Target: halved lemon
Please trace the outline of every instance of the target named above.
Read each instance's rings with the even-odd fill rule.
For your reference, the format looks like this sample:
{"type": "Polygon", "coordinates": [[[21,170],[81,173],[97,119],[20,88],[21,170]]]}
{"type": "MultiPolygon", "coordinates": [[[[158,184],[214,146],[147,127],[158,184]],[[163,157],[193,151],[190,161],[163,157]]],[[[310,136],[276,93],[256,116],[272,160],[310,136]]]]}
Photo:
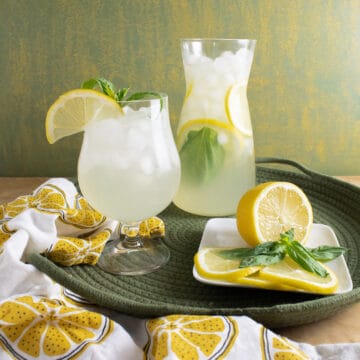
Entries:
{"type": "Polygon", "coordinates": [[[279,240],[281,234],[293,228],[295,240],[304,244],[308,239],[311,229],[313,221],[313,214],[312,207],[305,193],[297,185],[287,182],[268,182],[259,185],[251,189],[243,195],[238,204],[236,217],[238,230],[243,239],[250,245],[254,246],[267,241],[274,241],[279,240]]]}
{"type": "Polygon", "coordinates": [[[225,259],[218,255],[219,251],[224,250],[220,248],[202,248],[195,254],[194,261],[195,267],[198,273],[202,276],[206,278],[213,279],[230,281],[235,282],[242,278],[259,271],[262,267],[258,266],[239,268],[239,260],[231,260],[225,259]]]}
{"type": "Polygon", "coordinates": [[[319,294],[330,294],[335,292],[338,286],[338,280],[335,273],[325,265],[321,264],[328,272],[328,276],[323,278],[316,274],[308,272],[298,265],[297,263],[287,256],[285,259],[278,263],[264,267],[258,273],[258,278],[275,283],[289,286],[306,291],[319,294]]]}
{"type": "Polygon", "coordinates": [[[216,131],[218,135],[218,140],[220,144],[224,145],[224,147],[237,145],[235,147],[241,150],[243,145],[243,137],[240,131],[228,124],[218,120],[210,118],[202,118],[198,119],[194,119],[186,122],[179,130],[177,136],[177,145],[180,150],[185,141],[189,132],[195,130],[195,131],[200,130],[204,127],[208,127],[216,131]]]}
{"type": "Polygon", "coordinates": [[[66,92],[62,95],[52,104],[47,113],[45,124],[46,134],[47,139],[50,144],[54,143],[58,140],[67,136],[83,131],[86,125],[93,121],[99,121],[108,118],[117,118],[123,114],[122,108],[115,100],[97,91],[89,89],[77,89],[66,92]]]}
{"type": "Polygon", "coordinates": [[[233,84],[228,90],[225,97],[225,106],[226,114],[230,123],[237,129],[245,136],[253,136],[252,127],[248,104],[247,105],[246,85],[245,87],[240,84],[233,84]]]}

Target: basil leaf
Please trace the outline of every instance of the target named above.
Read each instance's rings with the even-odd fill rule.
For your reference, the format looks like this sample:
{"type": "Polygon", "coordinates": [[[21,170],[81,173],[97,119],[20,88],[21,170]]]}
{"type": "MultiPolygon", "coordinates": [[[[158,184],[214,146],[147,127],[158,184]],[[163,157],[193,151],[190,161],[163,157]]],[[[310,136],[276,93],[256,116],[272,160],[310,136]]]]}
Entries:
{"type": "Polygon", "coordinates": [[[268,242],[260,244],[253,248],[237,248],[218,251],[218,255],[226,259],[233,260],[238,260],[249,257],[264,256],[262,255],[271,256],[280,256],[284,257],[286,253],[286,246],[282,244],[278,241],[274,241],[272,242],[268,242]]]}
{"type": "Polygon", "coordinates": [[[116,94],[115,96],[117,101],[119,102],[123,100],[124,100],[124,99],[130,88],[129,87],[125,87],[125,88],[120,89],[116,94]]]}
{"type": "Polygon", "coordinates": [[[162,99],[162,97],[160,93],[156,92],[138,92],[129,96],[125,101],[138,100],[144,99],[146,98],[153,97],[157,98],[162,99]]]}
{"type": "Polygon", "coordinates": [[[308,271],[316,274],[324,278],[329,274],[324,267],[312,257],[310,251],[308,250],[297,241],[293,241],[288,244],[287,248],[287,252],[289,256],[303,268],[308,271]]]}
{"type": "Polygon", "coordinates": [[[292,227],[291,229],[285,232],[280,234],[280,241],[286,242],[290,241],[294,241],[295,233],[294,234],[294,230],[292,227]]]}
{"type": "Polygon", "coordinates": [[[81,87],[85,89],[92,89],[98,85],[98,83],[97,79],[90,79],[88,80],[84,82],[83,82],[81,87]]]}
{"type": "MultiPolygon", "coordinates": [[[[160,99],[160,111],[163,107],[163,98],[161,94],[157,92],[138,92],[129,96],[127,99],[123,99],[123,101],[142,100],[142,99],[151,98],[155,97],[160,99]]],[[[121,102],[120,103],[121,105],[121,102]]]]}
{"type": "Polygon", "coordinates": [[[278,241],[270,241],[261,244],[255,247],[254,250],[255,255],[266,255],[266,254],[270,255],[285,254],[286,252],[286,245],[278,241]]]}
{"type": "Polygon", "coordinates": [[[285,253],[277,253],[279,254],[265,255],[259,255],[246,257],[241,260],[239,268],[242,268],[250,266],[262,266],[274,264],[279,262],[284,259],[285,255],[285,253]]]}
{"type": "Polygon", "coordinates": [[[103,93],[113,98],[113,99],[117,99],[116,98],[115,92],[116,93],[115,87],[112,82],[106,79],[102,78],[98,78],[94,79],[91,79],[86,81],[82,84],[82,88],[91,89],[95,88],[97,85],[101,89],[103,93]]]}
{"type": "Polygon", "coordinates": [[[342,247],[334,247],[325,245],[314,248],[308,248],[309,251],[311,255],[314,259],[318,261],[325,262],[330,261],[344,254],[347,250],[346,248],[342,247]]]}
{"type": "Polygon", "coordinates": [[[254,248],[233,248],[235,249],[221,250],[216,254],[225,259],[232,260],[237,260],[241,259],[245,257],[254,256],[254,248]]]}
{"type": "Polygon", "coordinates": [[[214,130],[208,127],[204,127],[199,130],[193,130],[188,133],[187,138],[179,152],[180,156],[183,176],[190,182],[199,184],[208,182],[218,173],[223,165],[225,155],[225,151],[222,145],[218,141],[218,133],[214,130]]]}

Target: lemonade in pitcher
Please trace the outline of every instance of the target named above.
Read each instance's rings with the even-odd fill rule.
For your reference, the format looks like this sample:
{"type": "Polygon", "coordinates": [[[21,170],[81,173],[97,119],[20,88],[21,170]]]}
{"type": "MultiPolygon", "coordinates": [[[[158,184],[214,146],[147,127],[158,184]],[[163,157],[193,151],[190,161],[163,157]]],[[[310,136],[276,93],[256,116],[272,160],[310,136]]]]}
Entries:
{"type": "Polygon", "coordinates": [[[253,135],[246,90],[256,42],[255,40],[221,39],[182,40],[182,53],[186,83],[186,93],[177,129],[176,140],[181,162],[181,184],[174,200],[175,204],[182,209],[191,213],[208,216],[222,216],[234,214],[239,200],[243,193],[255,185],[255,165],[253,135]]]}

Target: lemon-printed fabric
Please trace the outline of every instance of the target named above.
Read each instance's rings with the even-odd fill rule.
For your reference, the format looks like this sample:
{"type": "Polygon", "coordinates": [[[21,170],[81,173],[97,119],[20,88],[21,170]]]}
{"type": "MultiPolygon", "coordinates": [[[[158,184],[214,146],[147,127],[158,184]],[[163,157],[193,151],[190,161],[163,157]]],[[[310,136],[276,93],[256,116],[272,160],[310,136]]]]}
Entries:
{"type": "Polygon", "coordinates": [[[118,225],[115,221],[107,219],[92,208],[84,198],[79,195],[74,184],[65,179],[51,179],[39,187],[31,194],[21,196],[6,204],[0,205],[0,359],[117,359],[122,354],[128,354],[130,359],[141,359],[143,351],[120,324],[121,320],[116,322],[101,313],[100,308],[95,307],[97,311],[91,311],[93,307],[76,294],[67,295],[67,290],[26,262],[27,255],[33,251],[38,251],[50,257],[54,261],[66,266],[77,264],[96,264],[105,244],[111,237],[118,225]]]}
{"type": "Polygon", "coordinates": [[[91,207],[89,203],[77,192],[75,187],[71,182],[64,179],[51,179],[39,187],[30,195],[23,195],[1,207],[0,247],[18,230],[25,230],[28,234],[28,243],[24,259],[31,250],[44,253],[57,263],[68,266],[83,263],[95,265],[106,243],[110,238],[116,226],[116,222],[108,219],[91,207]]]}
{"type": "Polygon", "coordinates": [[[104,229],[84,238],[64,237],[59,237],[49,248],[45,253],[46,256],[53,261],[64,266],[69,266],[81,264],[95,265],[99,258],[106,243],[110,239],[112,232],[108,229],[104,229]]]}
{"type": "Polygon", "coordinates": [[[170,315],[164,317],[148,320],[146,326],[148,341],[144,349],[146,360],[184,360],[189,359],[196,360],[223,359],[236,360],[240,359],[263,360],[307,360],[314,359],[304,353],[299,346],[274,333],[258,323],[245,316],[213,316],[202,315],[198,316],[188,315],[170,315]]]}
{"type": "Polygon", "coordinates": [[[311,360],[311,358],[307,355],[298,347],[292,344],[285,338],[277,335],[262,326],[260,328],[260,345],[262,349],[262,356],[264,360],[311,360]]]}
{"type": "Polygon", "coordinates": [[[38,298],[31,296],[23,296],[4,301],[0,305],[0,326],[1,342],[4,349],[16,357],[47,358],[61,357],[61,359],[70,359],[86,350],[87,345],[93,343],[100,343],[113,331],[113,322],[106,317],[94,312],[92,312],[79,308],[66,307],[63,303],[45,298],[38,298]]]}
{"type": "Polygon", "coordinates": [[[176,359],[191,359],[195,360],[208,359],[225,359],[235,340],[237,335],[237,323],[231,317],[217,316],[190,316],[175,315],[147,321],[147,329],[149,336],[149,341],[145,348],[147,359],[162,360],[173,358],[176,359]]]}

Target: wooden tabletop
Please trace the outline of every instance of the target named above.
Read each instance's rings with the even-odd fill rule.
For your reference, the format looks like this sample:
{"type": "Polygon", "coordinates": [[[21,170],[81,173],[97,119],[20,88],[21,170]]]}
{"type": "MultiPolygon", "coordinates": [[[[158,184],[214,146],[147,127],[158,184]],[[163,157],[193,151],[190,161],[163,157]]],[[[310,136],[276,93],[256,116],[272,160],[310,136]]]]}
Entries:
{"type": "MultiPolygon", "coordinates": [[[[305,325],[279,329],[273,329],[274,331],[295,341],[313,344],[345,343],[354,342],[360,342],[360,301],[343,309],[333,316],[318,322],[305,325]]],[[[42,177],[23,178],[15,177],[0,177],[0,205],[14,199],[18,196],[28,194],[47,179],[42,177]]],[[[340,179],[347,181],[360,186],[360,176],[341,176],[340,179]]]]}

